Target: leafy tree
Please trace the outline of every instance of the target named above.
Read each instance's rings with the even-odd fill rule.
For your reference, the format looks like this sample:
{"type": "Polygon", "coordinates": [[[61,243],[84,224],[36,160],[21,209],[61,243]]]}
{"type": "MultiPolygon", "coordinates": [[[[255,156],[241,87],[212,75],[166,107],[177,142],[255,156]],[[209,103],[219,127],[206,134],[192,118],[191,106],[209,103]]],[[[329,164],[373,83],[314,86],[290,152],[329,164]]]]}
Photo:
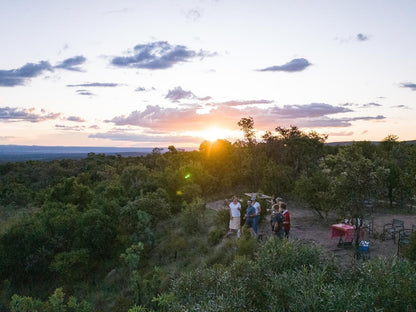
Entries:
{"type": "Polygon", "coordinates": [[[254,129],[254,121],[252,117],[247,117],[249,118],[241,118],[239,122],[238,121],[238,125],[243,132],[245,140],[246,140],[247,144],[251,145],[256,143],[256,137],[254,129]]]}
{"type": "Polygon", "coordinates": [[[414,195],[413,188],[414,183],[412,183],[413,178],[406,170],[408,159],[408,155],[406,152],[406,148],[405,144],[398,141],[398,137],[393,135],[389,135],[379,144],[379,148],[382,164],[387,170],[384,182],[386,186],[390,209],[393,207],[393,202],[399,202],[399,205],[403,207],[410,203],[413,196],[414,195]]]}
{"type": "Polygon", "coordinates": [[[77,205],[80,210],[87,210],[90,204],[93,199],[94,195],[93,191],[87,186],[78,183],[75,177],[71,177],[65,179],[50,189],[45,199],[45,202],[60,202],[66,204],[70,204],[77,205]]]}
{"type": "Polygon", "coordinates": [[[278,126],[276,129],[283,144],[282,154],[283,153],[282,159],[283,163],[291,167],[293,170],[294,177],[297,177],[300,173],[305,172],[308,174],[309,170],[317,166],[319,159],[324,156],[324,144],[327,138],[327,135],[321,135],[313,131],[306,133],[302,131],[295,126],[291,126],[290,128],[286,128],[278,126]]]}
{"type": "Polygon", "coordinates": [[[308,176],[304,175],[297,180],[295,186],[295,193],[297,197],[307,203],[310,209],[314,210],[321,218],[326,218],[329,212],[333,209],[335,200],[335,195],[331,186],[334,179],[334,177],[330,176],[328,170],[316,169],[308,176]]]}

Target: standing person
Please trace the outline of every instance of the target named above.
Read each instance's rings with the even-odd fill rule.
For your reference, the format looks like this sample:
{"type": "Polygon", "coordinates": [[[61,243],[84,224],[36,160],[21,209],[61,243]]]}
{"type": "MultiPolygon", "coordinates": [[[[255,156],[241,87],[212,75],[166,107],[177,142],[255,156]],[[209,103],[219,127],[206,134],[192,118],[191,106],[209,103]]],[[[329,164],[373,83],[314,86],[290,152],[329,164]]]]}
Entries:
{"type": "Polygon", "coordinates": [[[253,202],[249,200],[247,203],[247,211],[245,217],[245,223],[250,230],[253,236],[255,236],[254,227],[255,220],[256,214],[256,210],[253,206],[252,203],[253,202]]]}
{"type": "Polygon", "coordinates": [[[283,212],[282,213],[284,217],[283,228],[284,226],[285,237],[288,238],[291,226],[290,217],[290,212],[288,211],[286,203],[281,203],[281,207],[283,212]]]}
{"type": "Polygon", "coordinates": [[[282,213],[283,209],[277,205],[274,206],[275,214],[272,220],[273,231],[276,236],[281,239],[284,237],[284,229],[283,225],[284,221],[284,217],[282,213]]]}
{"type": "Polygon", "coordinates": [[[256,200],[256,196],[254,194],[251,199],[252,205],[256,210],[256,216],[254,220],[253,229],[255,233],[256,237],[257,236],[258,228],[258,224],[260,217],[261,209],[260,202],[259,204],[256,200]]]}
{"type": "Polygon", "coordinates": [[[240,229],[241,206],[240,202],[238,202],[238,200],[237,196],[233,196],[232,201],[229,205],[230,211],[230,219],[229,226],[230,232],[238,232],[240,229]]]}
{"type": "MultiPolygon", "coordinates": [[[[271,229],[272,233],[274,231],[273,224],[273,217],[274,217],[277,212],[278,214],[278,208],[276,210],[275,207],[279,207],[280,207],[281,201],[282,203],[282,198],[278,197],[277,198],[273,198],[271,201],[271,210],[270,208],[271,214],[270,219],[271,229]]],[[[267,211],[269,211],[268,209],[267,211]]]]}

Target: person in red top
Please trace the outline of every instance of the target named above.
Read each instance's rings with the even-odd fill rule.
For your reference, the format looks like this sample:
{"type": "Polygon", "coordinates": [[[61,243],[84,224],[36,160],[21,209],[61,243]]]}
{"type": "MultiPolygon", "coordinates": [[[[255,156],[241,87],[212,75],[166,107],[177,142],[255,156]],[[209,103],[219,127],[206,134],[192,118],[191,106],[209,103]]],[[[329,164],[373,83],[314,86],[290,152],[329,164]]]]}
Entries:
{"type": "Polygon", "coordinates": [[[280,205],[281,209],[282,207],[284,219],[283,226],[285,233],[285,237],[288,238],[290,230],[291,225],[290,220],[290,213],[287,209],[286,203],[282,202],[280,205]]]}

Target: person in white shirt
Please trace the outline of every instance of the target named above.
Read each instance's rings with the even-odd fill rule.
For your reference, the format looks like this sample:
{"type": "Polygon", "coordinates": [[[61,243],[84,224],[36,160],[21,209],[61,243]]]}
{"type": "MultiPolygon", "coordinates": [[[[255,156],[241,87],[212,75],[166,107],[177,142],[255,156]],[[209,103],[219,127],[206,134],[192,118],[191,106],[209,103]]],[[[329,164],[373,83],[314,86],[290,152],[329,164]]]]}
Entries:
{"type": "Polygon", "coordinates": [[[241,209],[241,205],[238,201],[238,200],[237,196],[233,196],[232,202],[229,204],[230,212],[230,221],[229,226],[230,232],[237,232],[240,228],[241,209]]]}

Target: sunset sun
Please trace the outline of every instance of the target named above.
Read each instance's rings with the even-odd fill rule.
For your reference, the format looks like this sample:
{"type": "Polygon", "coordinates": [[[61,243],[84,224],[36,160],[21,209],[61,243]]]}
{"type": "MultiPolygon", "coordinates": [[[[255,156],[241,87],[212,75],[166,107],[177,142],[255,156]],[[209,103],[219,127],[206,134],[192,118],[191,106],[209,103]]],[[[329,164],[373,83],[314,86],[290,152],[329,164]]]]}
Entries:
{"type": "Polygon", "coordinates": [[[202,138],[203,137],[206,140],[213,142],[217,140],[217,139],[221,139],[225,138],[227,134],[227,130],[215,127],[211,127],[211,128],[205,130],[200,133],[202,138]]]}

